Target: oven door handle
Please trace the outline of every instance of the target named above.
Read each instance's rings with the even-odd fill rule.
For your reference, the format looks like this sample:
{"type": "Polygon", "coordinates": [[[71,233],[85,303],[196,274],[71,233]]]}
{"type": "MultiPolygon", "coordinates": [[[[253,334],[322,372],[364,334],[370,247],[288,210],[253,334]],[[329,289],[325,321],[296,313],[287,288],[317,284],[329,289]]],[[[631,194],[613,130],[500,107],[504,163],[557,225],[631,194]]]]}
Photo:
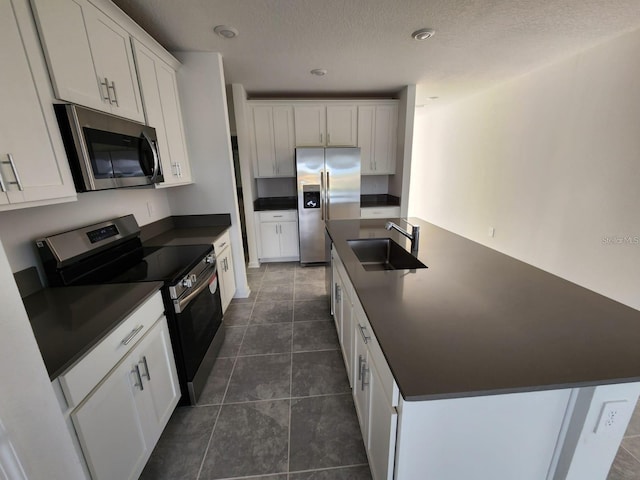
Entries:
{"type": "Polygon", "coordinates": [[[203,281],[199,284],[189,293],[185,296],[179,299],[174,300],[174,305],[176,313],[181,313],[188,304],[206,288],[207,288],[214,278],[217,283],[217,273],[215,269],[212,275],[207,276],[206,280],[203,281]]]}

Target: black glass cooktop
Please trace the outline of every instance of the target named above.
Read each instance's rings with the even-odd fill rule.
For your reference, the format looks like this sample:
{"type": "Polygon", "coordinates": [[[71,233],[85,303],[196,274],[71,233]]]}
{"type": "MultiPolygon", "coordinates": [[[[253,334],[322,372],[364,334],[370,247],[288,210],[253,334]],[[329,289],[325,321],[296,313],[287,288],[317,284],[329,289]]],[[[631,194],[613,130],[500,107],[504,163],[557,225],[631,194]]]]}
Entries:
{"type": "Polygon", "coordinates": [[[125,283],[155,281],[162,281],[169,284],[178,281],[209,253],[213,250],[212,245],[197,245],[193,246],[168,246],[143,248],[141,260],[124,271],[104,281],[104,283],[125,283]]]}

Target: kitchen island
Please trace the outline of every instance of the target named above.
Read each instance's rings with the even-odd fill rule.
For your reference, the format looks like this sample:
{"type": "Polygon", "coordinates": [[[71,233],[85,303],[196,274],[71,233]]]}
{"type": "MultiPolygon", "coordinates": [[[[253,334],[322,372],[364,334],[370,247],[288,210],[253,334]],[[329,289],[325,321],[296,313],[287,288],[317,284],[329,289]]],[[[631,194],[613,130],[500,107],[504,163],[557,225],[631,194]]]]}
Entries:
{"type": "MultiPolygon", "coordinates": [[[[417,258],[428,267],[414,270],[366,271],[347,240],[389,237],[409,250],[409,241],[397,232],[384,230],[385,220],[353,220],[329,221],[326,226],[333,243],[334,276],[332,291],[336,321],[373,472],[376,478],[432,478],[440,480],[470,478],[517,479],[605,479],[640,391],[640,354],[636,345],[640,334],[640,313],[603,296],[435,226],[414,218],[409,220],[422,228],[417,258]],[[381,442],[375,435],[385,437],[387,460],[380,463],[381,442]],[[375,425],[389,414],[390,420],[375,425]],[[360,398],[368,388],[368,399],[360,398]],[[383,387],[377,394],[375,384],[383,387]]],[[[401,219],[389,219],[401,225],[401,219]]]]}

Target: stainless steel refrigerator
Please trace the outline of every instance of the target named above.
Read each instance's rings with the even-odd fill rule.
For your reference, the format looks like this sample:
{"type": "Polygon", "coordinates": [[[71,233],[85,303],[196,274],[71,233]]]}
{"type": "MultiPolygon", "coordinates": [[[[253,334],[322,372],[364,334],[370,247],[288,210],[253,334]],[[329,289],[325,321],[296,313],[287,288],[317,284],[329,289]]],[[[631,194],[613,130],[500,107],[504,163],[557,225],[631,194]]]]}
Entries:
{"type": "Polygon", "coordinates": [[[325,242],[324,221],[332,219],[360,218],[360,179],[361,165],[359,148],[346,147],[344,148],[296,148],[296,155],[299,235],[300,241],[300,263],[317,263],[329,261],[325,242]]]}

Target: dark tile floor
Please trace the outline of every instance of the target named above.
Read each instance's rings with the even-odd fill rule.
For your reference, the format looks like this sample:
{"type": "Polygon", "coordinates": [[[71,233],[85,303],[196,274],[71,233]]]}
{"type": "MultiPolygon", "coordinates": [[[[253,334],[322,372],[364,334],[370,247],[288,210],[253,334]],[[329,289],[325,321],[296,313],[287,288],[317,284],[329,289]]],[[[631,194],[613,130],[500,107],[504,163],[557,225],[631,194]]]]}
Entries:
{"type": "Polygon", "coordinates": [[[177,408],[142,474],[142,480],[179,480],[245,479],[268,480],[371,480],[370,473],[334,325],[331,320],[322,267],[301,267],[294,263],[278,263],[247,270],[252,295],[247,299],[234,299],[225,314],[226,339],[198,406],[177,408]]]}
{"type": "Polygon", "coordinates": [[[623,440],[619,448],[615,459],[610,470],[607,480],[636,480],[640,479],[640,402],[638,402],[633,415],[625,433],[623,440]]]}

